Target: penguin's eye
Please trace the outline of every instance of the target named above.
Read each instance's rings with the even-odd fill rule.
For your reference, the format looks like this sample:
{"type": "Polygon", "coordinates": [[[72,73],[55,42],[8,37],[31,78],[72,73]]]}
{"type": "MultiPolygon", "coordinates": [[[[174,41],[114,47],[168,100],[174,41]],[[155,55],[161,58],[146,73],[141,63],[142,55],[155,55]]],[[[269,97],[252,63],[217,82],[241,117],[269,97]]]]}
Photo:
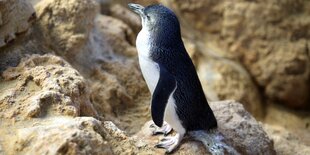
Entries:
{"type": "Polygon", "coordinates": [[[146,15],[147,19],[150,20],[150,16],[146,15]]]}

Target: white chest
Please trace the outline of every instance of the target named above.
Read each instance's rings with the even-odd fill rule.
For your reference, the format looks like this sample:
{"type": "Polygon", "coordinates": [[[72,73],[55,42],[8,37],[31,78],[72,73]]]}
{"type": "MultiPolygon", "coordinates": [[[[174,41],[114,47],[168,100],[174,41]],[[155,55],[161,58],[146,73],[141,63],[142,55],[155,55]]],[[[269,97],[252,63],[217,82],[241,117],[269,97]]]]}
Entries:
{"type": "Polygon", "coordinates": [[[138,49],[139,64],[144,78],[151,93],[152,94],[153,94],[159,79],[159,67],[157,63],[151,60],[150,55],[150,47],[151,49],[150,42],[150,36],[148,32],[146,30],[142,29],[139,33],[136,41],[137,51],[138,49]]]}

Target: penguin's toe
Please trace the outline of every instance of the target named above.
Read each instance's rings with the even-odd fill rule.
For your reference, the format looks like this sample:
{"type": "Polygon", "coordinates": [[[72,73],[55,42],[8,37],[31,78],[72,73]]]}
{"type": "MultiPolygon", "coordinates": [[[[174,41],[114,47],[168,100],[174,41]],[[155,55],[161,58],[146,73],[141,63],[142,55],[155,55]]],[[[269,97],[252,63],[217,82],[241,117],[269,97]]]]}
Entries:
{"type": "Polygon", "coordinates": [[[150,127],[151,131],[152,129],[152,133],[153,135],[164,134],[164,136],[167,136],[172,130],[171,126],[167,123],[165,122],[162,127],[158,127],[154,124],[151,124],[150,127]]]}
{"type": "Polygon", "coordinates": [[[166,149],[166,153],[170,153],[174,151],[178,146],[179,145],[181,140],[179,136],[177,134],[176,136],[170,137],[166,137],[160,140],[160,142],[156,145],[154,146],[158,148],[162,148],[166,149]]]}

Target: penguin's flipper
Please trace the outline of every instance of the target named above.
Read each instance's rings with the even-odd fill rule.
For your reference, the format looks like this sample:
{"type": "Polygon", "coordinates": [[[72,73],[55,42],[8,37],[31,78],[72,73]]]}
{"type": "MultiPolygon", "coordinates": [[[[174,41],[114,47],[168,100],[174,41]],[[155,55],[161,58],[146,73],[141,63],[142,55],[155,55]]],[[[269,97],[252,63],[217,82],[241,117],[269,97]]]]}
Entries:
{"type": "Polygon", "coordinates": [[[155,124],[160,127],[163,125],[164,114],[166,106],[167,103],[170,96],[173,92],[176,86],[176,81],[173,75],[167,71],[165,67],[163,65],[159,64],[160,76],[156,87],[152,96],[151,107],[151,112],[152,118],[155,124]]]}

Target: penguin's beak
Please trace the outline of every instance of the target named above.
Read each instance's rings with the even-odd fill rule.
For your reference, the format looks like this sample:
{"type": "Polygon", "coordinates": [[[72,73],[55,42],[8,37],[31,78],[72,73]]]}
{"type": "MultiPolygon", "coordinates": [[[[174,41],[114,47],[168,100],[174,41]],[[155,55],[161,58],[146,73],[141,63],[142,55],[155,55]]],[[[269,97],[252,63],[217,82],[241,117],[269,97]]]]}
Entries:
{"type": "Polygon", "coordinates": [[[137,13],[137,14],[142,15],[144,14],[144,7],[138,4],[130,3],[128,5],[130,9],[137,13]]]}

